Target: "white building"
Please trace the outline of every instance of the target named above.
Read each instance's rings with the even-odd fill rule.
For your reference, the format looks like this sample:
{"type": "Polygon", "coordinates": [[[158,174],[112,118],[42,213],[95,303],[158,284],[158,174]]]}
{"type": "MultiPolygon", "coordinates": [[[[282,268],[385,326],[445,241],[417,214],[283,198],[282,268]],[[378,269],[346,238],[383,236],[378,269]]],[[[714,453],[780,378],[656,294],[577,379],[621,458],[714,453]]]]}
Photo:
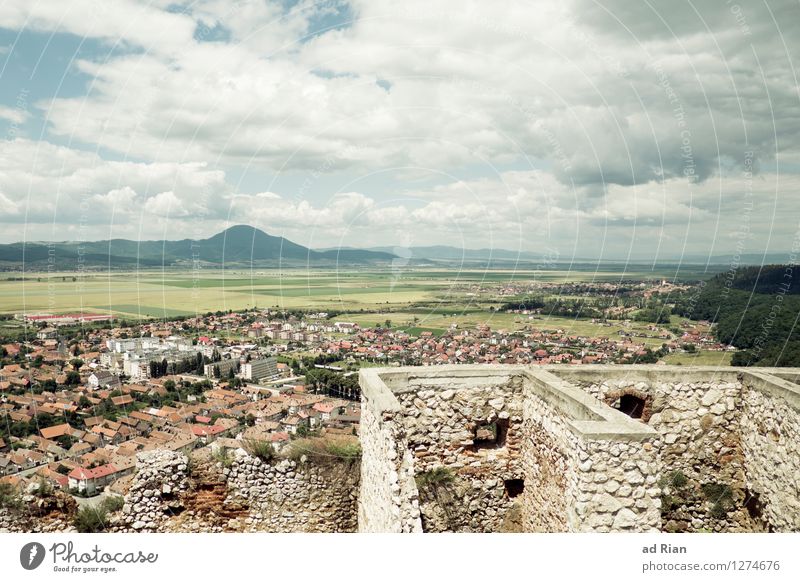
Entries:
{"type": "Polygon", "coordinates": [[[276,358],[261,358],[242,364],[241,369],[241,374],[243,378],[252,381],[257,382],[264,378],[272,378],[278,375],[276,358]]]}

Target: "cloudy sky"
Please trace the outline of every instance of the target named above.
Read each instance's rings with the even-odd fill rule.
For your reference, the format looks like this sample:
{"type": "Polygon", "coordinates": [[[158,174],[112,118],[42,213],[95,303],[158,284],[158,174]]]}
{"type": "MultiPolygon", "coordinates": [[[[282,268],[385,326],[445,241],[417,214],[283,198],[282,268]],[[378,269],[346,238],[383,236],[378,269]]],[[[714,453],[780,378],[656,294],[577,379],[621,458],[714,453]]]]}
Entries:
{"type": "Polygon", "coordinates": [[[201,238],[243,222],[312,247],[444,244],[469,248],[493,247],[570,257],[651,258],[787,251],[800,234],[800,97],[796,67],[800,64],[800,5],[797,1],[655,0],[556,0],[495,2],[464,0],[294,0],[0,0],[0,243],[24,240],[201,238]]]}

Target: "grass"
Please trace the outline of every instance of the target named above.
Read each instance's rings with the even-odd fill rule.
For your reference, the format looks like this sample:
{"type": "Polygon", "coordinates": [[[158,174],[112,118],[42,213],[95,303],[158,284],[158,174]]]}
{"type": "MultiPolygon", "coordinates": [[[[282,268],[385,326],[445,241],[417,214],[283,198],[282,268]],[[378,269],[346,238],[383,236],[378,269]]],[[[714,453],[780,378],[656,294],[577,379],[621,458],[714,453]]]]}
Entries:
{"type": "Polygon", "coordinates": [[[259,459],[264,462],[270,462],[275,456],[275,450],[272,444],[266,441],[252,439],[244,440],[244,448],[247,453],[259,459]]]}
{"type": "Polygon", "coordinates": [[[0,508],[7,510],[18,510],[22,508],[22,502],[18,490],[12,485],[8,483],[0,483],[0,508]]]}
{"type": "Polygon", "coordinates": [[[105,530],[108,519],[108,512],[102,503],[97,507],[91,507],[87,506],[79,509],[72,521],[72,525],[81,533],[97,533],[105,530]]]}
{"type": "Polygon", "coordinates": [[[220,448],[213,452],[211,456],[214,461],[220,463],[224,467],[228,467],[232,466],[234,460],[233,457],[228,450],[223,448],[220,448]]]}
{"type": "Polygon", "coordinates": [[[124,496],[116,495],[106,497],[102,502],[101,506],[105,511],[109,512],[113,512],[121,510],[124,505],[124,496]]]}
{"type": "Polygon", "coordinates": [[[694,366],[728,366],[730,365],[733,352],[725,351],[717,351],[701,350],[695,353],[677,353],[669,354],[664,358],[667,364],[694,366]]]}
{"type": "Polygon", "coordinates": [[[321,464],[332,463],[339,463],[352,464],[358,461],[361,457],[362,452],[360,443],[357,438],[345,437],[312,437],[294,440],[288,450],[287,457],[299,461],[304,455],[309,461],[321,464]]]}

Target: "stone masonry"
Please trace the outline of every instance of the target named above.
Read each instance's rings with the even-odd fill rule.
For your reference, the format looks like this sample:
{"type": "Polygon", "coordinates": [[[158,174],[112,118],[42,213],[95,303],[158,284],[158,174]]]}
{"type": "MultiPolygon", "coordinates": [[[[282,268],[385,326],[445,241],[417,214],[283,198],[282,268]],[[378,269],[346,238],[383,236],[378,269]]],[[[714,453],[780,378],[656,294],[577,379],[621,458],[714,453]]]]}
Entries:
{"type": "Polygon", "coordinates": [[[800,531],[800,391],[798,370],[641,366],[546,366],[542,367],[472,365],[362,370],[362,467],[358,511],[359,531],[413,532],[418,531],[800,531]]]}

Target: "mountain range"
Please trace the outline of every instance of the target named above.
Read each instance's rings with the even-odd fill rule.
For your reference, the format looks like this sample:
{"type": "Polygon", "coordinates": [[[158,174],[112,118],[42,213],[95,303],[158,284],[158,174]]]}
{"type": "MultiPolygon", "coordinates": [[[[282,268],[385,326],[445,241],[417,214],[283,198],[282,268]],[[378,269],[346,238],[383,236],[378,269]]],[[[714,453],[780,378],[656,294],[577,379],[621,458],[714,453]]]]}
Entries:
{"type": "MultiPolygon", "coordinates": [[[[456,262],[490,266],[528,265],[532,268],[546,268],[538,263],[548,263],[540,253],[502,249],[466,249],[452,246],[374,247],[365,249],[346,247],[311,249],[284,238],[270,235],[260,229],[246,225],[236,225],[206,239],[159,240],[141,241],[118,239],[101,241],[23,242],[0,245],[0,268],[19,268],[20,264],[34,269],[47,268],[51,263],[56,270],[69,270],[81,265],[87,268],[184,267],[194,264],[239,267],[245,266],[362,265],[378,265],[399,261],[407,265],[427,265],[456,262]]],[[[725,255],[708,258],[700,255],[687,255],[679,260],[682,264],[713,265],[784,263],[788,260],[786,252],[735,256],[725,255]]],[[[580,263],[597,264],[597,259],[567,257],[553,263],[560,265],[580,263]]],[[[671,264],[680,262],[676,259],[661,259],[658,263],[671,264]]],[[[624,263],[647,263],[652,260],[632,259],[624,263]]],[[[603,260],[604,264],[624,261],[603,260]]]]}
{"type": "Polygon", "coordinates": [[[196,262],[220,266],[267,265],[282,263],[303,264],[366,264],[390,261],[396,256],[386,252],[355,249],[345,249],[313,250],[283,238],[270,235],[252,226],[236,225],[206,239],[137,241],[122,239],[86,242],[67,241],[63,242],[31,242],[0,245],[0,264],[23,264],[38,268],[53,262],[57,270],[78,266],[115,268],[165,266],[188,266],[196,262]]]}

